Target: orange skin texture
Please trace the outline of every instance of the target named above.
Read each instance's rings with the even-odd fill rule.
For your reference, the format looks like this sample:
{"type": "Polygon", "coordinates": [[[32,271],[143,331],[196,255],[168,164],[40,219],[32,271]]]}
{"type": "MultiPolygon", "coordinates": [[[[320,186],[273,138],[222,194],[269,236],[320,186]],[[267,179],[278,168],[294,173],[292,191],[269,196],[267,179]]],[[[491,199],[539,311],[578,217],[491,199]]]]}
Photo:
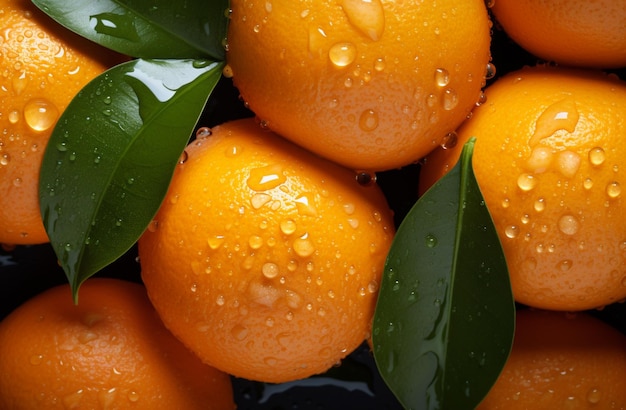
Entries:
{"type": "Polygon", "coordinates": [[[109,67],[125,60],[123,56],[109,51],[70,32],[49,18],[27,0],[0,0],[0,25],[3,29],[4,38],[0,43],[0,232],[0,243],[11,244],[35,244],[48,242],[39,209],[38,188],[40,166],[46,146],[58,118],[74,96],[86,83],[109,67]]]}
{"type": "Polygon", "coordinates": [[[514,41],[531,53],[545,60],[565,65],[580,67],[615,68],[626,66],[626,37],[623,32],[626,25],[626,0],[502,0],[496,2],[491,9],[497,21],[514,41]]]}
{"type": "Polygon", "coordinates": [[[626,84],[614,77],[588,71],[538,66],[510,73],[486,89],[487,102],[475,110],[473,117],[458,130],[458,143],[453,149],[437,151],[427,157],[420,178],[420,189],[422,193],[456,163],[464,142],[472,136],[477,137],[473,161],[474,172],[499,234],[507,261],[515,300],[537,308],[572,311],[600,307],[626,298],[626,228],[623,169],[626,165],[626,148],[621,138],[626,132],[626,84]]]}
{"type": "Polygon", "coordinates": [[[359,346],[369,334],[383,265],[394,233],[392,214],[377,184],[363,186],[356,181],[354,172],[322,159],[259,127],[252,118],[226,123],[213,129],[210,137],[197,140],[189,145],[185,162],[178,167],[166,198],[153,223],[139,240],[142,277],[152,301],[167,327],[205,362],[238,377],[275,383],[299,379],[326,371],[359,346]]]}
{"type": "Polygon", "coordinates": [[[482,410],[569,409],[621,409],[626,407],[626,336],[607,324],[585,313],[570,314],[561,312],[522,310],[517,313],[516,333],[510,357],[493,388],[477,409],[482,410]]]}
{"type": "Polygon", "coordinates": [[[151,409],[198,409],[231,410],[235,409],[231,381],[229,375],[203,364],[166,330],[148,299],[142,285],[115,279],[90,279],[81,286],[78,305],[74,304],[69,285],[58,286],[36,296],[19,307],[0,323],[0,407],[6,409],[63,409],[74,408],[97,409],[122,408],[151,409]]]}
{"type": "Polygon", "coordinates": [[[396,168],[415,162],[439,145],[464,119],[479,99],[490,54],[490,22],[483,0],[443,0],[426,6],[415,0],[400,2],[377,0],[370,2],[355,0],[317,2],[286,0],[267,2],[238,0],[231,3],[232,11],[228,34],[227,62],[235,85],[250,108],[275,132],[315,153],[352,169],[377,171],[396,168]]]}

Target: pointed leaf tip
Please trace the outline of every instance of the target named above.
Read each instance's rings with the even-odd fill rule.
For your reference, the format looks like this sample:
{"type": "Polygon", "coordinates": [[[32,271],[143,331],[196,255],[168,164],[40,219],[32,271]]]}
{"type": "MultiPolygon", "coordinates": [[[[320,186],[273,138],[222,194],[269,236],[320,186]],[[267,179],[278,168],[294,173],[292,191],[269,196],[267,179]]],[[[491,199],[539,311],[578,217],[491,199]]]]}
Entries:
{"type": "Polygon", "coordinates": [[[57,123],[46,149],[40,174],[39,194],[42,217],[52,246],[68,278],[76,300],[79,287],[82,282],[126,252],[136,241],[151,221],[166,193],[173,171],[209,96],[221,75],[222,63],[188,60],[135,60],[109,70],[88,84],[69,105],[57,123]]]}
{"type": "Polygon", "coordinates": [[[405,408],[419,409],[445,409],[474,408],[483,399],[499,375],[508,357],[513,339],[515,310],[506,263],[497,234],[472,170],[471,162],[474,143],[473,138],[465,146],[459,163],[445,176],[420,198],[399,227],[387,259],[373,325],[374,357],[383,378],[405,408]]]}

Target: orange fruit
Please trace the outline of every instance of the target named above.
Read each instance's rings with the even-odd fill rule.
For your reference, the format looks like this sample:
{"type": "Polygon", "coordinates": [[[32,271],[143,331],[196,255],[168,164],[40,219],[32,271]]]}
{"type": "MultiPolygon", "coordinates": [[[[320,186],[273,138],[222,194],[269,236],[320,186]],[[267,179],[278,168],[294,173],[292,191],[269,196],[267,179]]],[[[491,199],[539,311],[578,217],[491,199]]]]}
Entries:
{"type": "Polygon", "coordinates": [[[166,330],[150,303],[141,285],[115,279],[90,279],[81,286],[79,305],[74,305],[69,285],[58,286],[39,294],[16,309],[0,323],[0,407],[4,409],[102,409],[117,408],[160,409],[234,409],[232,386],[228,375],[202,363],[166,330]]]}
{"type": "Polygon", "coordinates": [[[613,68],[626,66],[626,0],[497,0],[491,9],[497,21],[508,35],[517,43],[531,53],[545,60],[572,66],[613,68]]]}
{"type": "Polygon", "coordinates": [[[382,192],[375,183],[360,184],[352,171],[320,158],[262,128],[251,118],[226,123],[214,128],[210,137],[199,138],[186,148],[186,160],[177,168],[168,193],[153,223],[139,240],[139,253],[143,278],[151,300],[167,327],[205,362],[237,377],[268,382],[281,382],[303,378],[327,370],[360,345],[370,332],[380,277],[394,231],[392,216],[382,192]]]}
{"type": "Polygon", "coordinates": [[[232,10],[228,33],[227,63],[235,85],[250,108],[273,131],[322,156],[355,170],[382,170],[396,168],[416,161],[440,144],[466,117],[480,97],[490,56],[490,20],[483,0],[440,0],[427,6],[416,0],[400,2],[385,0],[348,0],[317,2],[286,0],[267,2],[236,0],[231,3],[232,10]]]}
{"type": "Polygon", "coordinates": [[[515,338],[509,359],[495,384],[482,403],[478,406],[478,410],[575,409],[626,409],[626,336],[607,324],[585,313],[570,314],[561,312],[522,310],[517,313],[515,338]]]}
{"type": "Polygon", "coordinates": [[[582,310],[603,306],[626,298],[626,182],[623,171],[626,167],[626,147],[622,142],[622,135],[626,135],[626,83],[613,76],[591,71],[537,66],[525,68],[502,77],[486,89],[487,102],[476,109],[471,119],[458,129],[458,144],[452,149],[437,151],[427,157],[420,178],[422,192],[456,162],[465,141],[472,136],[477,137],[473,161],[474,172],[499,234],[508,264],[514,296],[518,302],[539,308],[559,310],[582,310]]]}
{"type": "Polygon", "coordinates": [[[47,242],[48,238],[43,225],[38,202],[38,186],[40,165],[46,145],[58,118],[74,96],[87,82],[110,66],[122,61],[122,57],[73,34],[47,17],[28,0],[0,0],[0,26],[4,30],[0,43],[0,134],[0,243],[17,244],[34,244],[47,242]]]}

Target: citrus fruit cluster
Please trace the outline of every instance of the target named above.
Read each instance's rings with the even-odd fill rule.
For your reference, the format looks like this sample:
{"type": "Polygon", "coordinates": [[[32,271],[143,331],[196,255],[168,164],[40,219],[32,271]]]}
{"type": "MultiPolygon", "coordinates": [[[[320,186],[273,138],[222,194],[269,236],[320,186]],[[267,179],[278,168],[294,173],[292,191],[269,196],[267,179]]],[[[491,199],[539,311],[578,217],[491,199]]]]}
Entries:
{"type": "MultiPolygon", "coordinates": [[[[0,322],[0,408],[235,408],[232,380],[241,378],[266,383],[282,383],[306,378],[332,369],[369,338],[381,278],[397,225],[411,200],[424,193],[455,165],[466,140],[476,136],[472,167],[501,241],[518,310],[514,345],[503,372],[479,408],[626,408],[626,335],[598,318],[598,310],[626,300],[626,252],[625,153],[619,138],[626,133],[626,8],[623,1],[407,0],[267,1],[231,0],[223,82],[239,95],[248,117],[199,125],[180,159],[161,207],[137,243],[133,274],[122,272],[123,279],[90,279],[82,285],[76,306],[67,285],[48,289],[17,308],[0,322]],[[506,39],[505,51],[492,58],[494,31],[506,39]],[[526,56],[524,64],[507,63],[508,49],[526,56]]],[[[0,243],[6,247],[47,243],[48,239],[38,204],[38,177],[44,149],[61,113],[85,84],[111,66],[129,59],[88,42],[55,24],[26,0],[0,0],[0,125],[0,243]]]]}

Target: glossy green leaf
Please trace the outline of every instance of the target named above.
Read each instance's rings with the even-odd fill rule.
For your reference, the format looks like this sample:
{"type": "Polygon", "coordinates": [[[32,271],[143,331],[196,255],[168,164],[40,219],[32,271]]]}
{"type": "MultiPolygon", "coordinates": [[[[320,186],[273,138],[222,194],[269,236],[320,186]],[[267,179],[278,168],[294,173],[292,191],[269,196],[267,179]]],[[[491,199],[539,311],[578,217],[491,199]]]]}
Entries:
{"type": "Polygon", "coordinates": [[[182,1],[158,0],[32,0],[35,5],[61,24],[84,37],[126,55],[142,58],[210,58],[220,61],[224,60],[225,52],[223,42],[226,36],[228,0],[188,0],[182,1]]]}
{"type": "Polygon", "coordinates": [[[472,409],[482,400],[499,375],[508,357],[513,340],[515,309],[506,264],[498,237],[474,176],[471,165],[474,140],[465,145],[460,162],[417,201],[399,228],[387,258],[374,320],[373,339],[375,360],[383,378],[404,406],[411,409],[472,409]]]}
{"type": "Polygon", "coordinates": [[[57,123],[45,152],[40,177],[39,193],[42,216],[52,245],[66,273],[75,295],[81,283],[96,272],[118,258],[132,246],[151,221],[165,195],[174,169],[200,115],[208,97],[221,75],[222,64],[208,61],[192,60],[135,60],[113,68],[92,81],[74,98],[57,123]]]}

